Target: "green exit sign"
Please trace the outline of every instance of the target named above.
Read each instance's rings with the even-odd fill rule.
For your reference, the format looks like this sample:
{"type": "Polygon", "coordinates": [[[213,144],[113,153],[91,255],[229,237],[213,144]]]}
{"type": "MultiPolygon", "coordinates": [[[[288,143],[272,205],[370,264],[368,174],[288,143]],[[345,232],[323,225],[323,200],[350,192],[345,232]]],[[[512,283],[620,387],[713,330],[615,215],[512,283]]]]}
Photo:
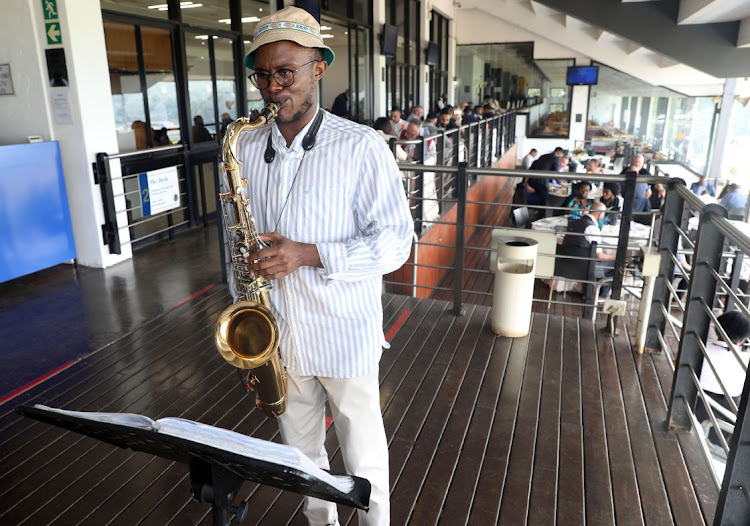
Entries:
{"type": "Polygon", "coordinates": [[[59,22],[45,23],[45,28],[47,39],[48,45],[61,44],[62,42],[62,37],[59,22]]]}
{"type": "Polygon", "coordinates": [[[44,16],[45,21],[58,20],[59,16],[58,15],[57,4],[57,0],[42,0],[44,16]]]}

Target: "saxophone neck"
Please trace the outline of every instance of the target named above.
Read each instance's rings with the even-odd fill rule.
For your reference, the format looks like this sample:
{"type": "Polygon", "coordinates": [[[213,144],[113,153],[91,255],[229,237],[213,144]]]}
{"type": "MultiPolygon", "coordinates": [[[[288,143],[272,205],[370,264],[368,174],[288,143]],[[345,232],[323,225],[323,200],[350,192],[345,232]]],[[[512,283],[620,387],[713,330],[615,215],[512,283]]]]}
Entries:
{"type": "Polygon", "coordinates": [[[228,125],[223,141],[222,159],[225,169],[228,173],[232,170],[238,170],[240,162],[235,154],[237,142],[242,133],[259,128],[274,121],[278,112],[278,106],[274,103],[269,103],[262,109],[259,117],[253,121],[245,117],[240,117],[228,125]]]}

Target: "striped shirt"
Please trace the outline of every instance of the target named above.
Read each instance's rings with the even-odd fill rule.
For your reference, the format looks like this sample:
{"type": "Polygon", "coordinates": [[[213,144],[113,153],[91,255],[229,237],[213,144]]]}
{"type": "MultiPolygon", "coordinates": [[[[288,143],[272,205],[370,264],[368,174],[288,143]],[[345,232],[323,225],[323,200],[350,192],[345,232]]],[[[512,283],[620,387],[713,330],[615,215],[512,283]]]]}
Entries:
{"type": "Polygon", "coordinates": [[[326,112],[311,150],[303,152],[302,140],[310,124],[300,131],[289,148],[275,124],[245,133],[238,140],[237,150],[243,177],[247,179],[250,208],[260,233],[274,231],[294,241],[316,244],[324,268],[301,267],[288,276],[274,280],[269,299],[281,331],[280,348],[285,366],[303,375],[346,378],[368,374],[377,366],[384,346],[382,302],[382,275],[397,269],[408,259],[411,247],[413,224],[401,181],[400,172],[386,144],[374,130],[326,112]],[[274,161],[268,165],[263,158],[270,132],[276,154],[274,161]]]}

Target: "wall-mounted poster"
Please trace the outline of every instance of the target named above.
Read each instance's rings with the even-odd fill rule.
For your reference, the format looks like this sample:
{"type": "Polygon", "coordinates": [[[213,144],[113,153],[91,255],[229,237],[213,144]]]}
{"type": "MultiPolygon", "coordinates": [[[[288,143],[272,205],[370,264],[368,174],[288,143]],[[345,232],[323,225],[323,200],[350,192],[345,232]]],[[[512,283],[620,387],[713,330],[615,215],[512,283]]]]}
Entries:
{"type": "Polygon", "coordinates": [[[10,68],[10,64],[0,64],[0,95],[13,95],[14,93],[13,85],[12,80],[10,68]]]}

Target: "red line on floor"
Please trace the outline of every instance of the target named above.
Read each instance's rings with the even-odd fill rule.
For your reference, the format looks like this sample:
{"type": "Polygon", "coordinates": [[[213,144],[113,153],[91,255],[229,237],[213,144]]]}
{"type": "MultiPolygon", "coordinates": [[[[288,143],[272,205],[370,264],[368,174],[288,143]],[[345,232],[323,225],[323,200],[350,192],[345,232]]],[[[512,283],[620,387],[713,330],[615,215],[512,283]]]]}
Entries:
{"type": "Polygon", "coordinates": [[[43,375],[21,387],[18,388],[0,397],[0,405],[11,399],[29,390],[73,365],[76,361],[70,361],[43,375]]]}
{"type": "Polygon", "coordinates": [[[72,269],[65,270],[47,277],[31,282],[30,285],[37,285],[44,282],[58,277],[68,273],[73,272],[74,268],[70,268],[72,269]]]}
{"type": "Polygon", "coordinates": [[[391,327],[388,331],[385,336],[386,341],[390,341],[405,322],[409,315],[411,311],[409,309],[405,309],[401,314],[394,324],[391,327]]]}
{"type": "Polygon", "coordinates": [[[209,285],[200,290],[194,294],[188,297],[173,305],[173,309],[180,306],[203,294],[208,291],[214,287],[214,285],[209,285]]]}

